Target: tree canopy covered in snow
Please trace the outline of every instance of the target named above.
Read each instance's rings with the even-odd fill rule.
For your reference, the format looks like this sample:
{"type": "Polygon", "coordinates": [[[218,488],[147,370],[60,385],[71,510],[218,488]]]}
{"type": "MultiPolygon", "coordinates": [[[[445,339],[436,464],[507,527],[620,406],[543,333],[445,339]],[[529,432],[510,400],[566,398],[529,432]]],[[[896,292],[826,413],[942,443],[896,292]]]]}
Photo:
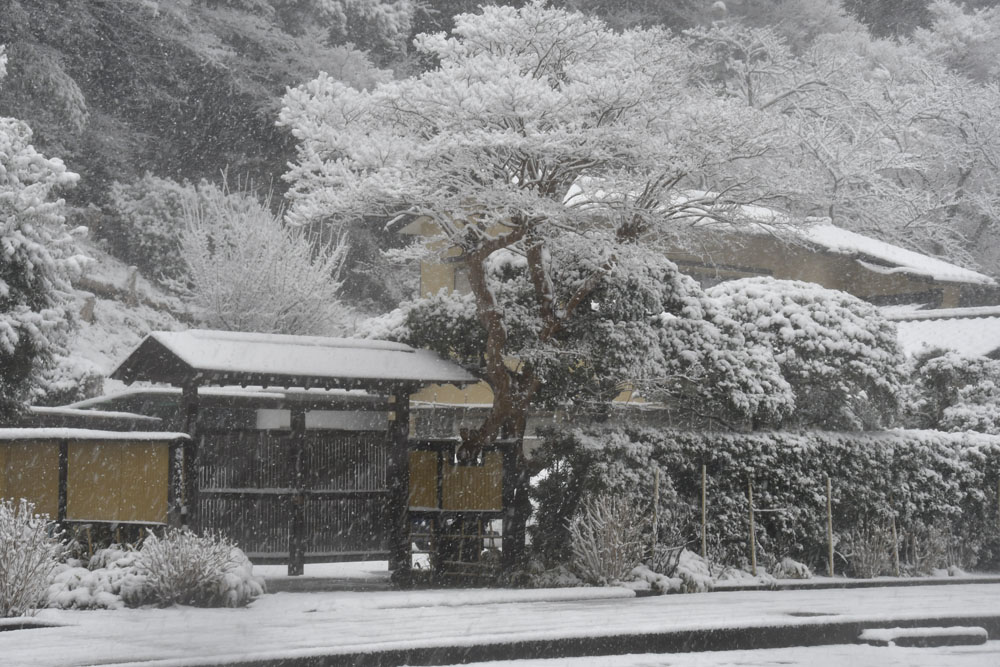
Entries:
{"type": "Polygon", "coordinates": [[[935,351],[921,356],[916,360],[908,404],[904,416],[908,424],[914,427],[958,432],[967,430],[1000,435],[1000,361],[982,356],[966,356],[953,352],[935,351]]]}
{"type": "Polygon", "coordinates": [[[877,429],[892,424],[898,412],[900,395],[905,379],[905,366],[894,325],[881,316],[876,307],[845,292],[826,289],[816,284],[767,278],[750,278],[724,282],[708,290],[708,294],[740,323],[744,337],[753,344],[770,351],[794,393],[795,407],[790,423],[832,430],[877,429]]]}
{"type": "MultiPolygon", "coordinates": [[[[16,411],[39,386],[42,371],[61,346],[70,324],[67,300],[71,277],[78,272],[84,259],[76,253],[72,237],[64,222],[64,203],[56,195],[59,189],[73,185],[78,177],[57,158],[47,158],[35,150],[31,143],[32,131],[26,123],[14,118],[0,117],[0,415],[16,411]]],[[[5,71],[6,58],[0,46],[0,79],[5,71]]]]}
{"type": "Polygon", "coordinates": [[[250,193],[231,192],[207,184],[197,189],[187,187],[181,200],[182,219],[187,224],[179,242],[186,269],[184,276],[191,286],[191,300],[199,309],[211,328],[235,331],[308,335],[340,335],[350,323],[350,313],[339,298],[340,283],[337,279],[343,257],[343,248],[335,237],[331,243],[318,243],[301,229],[287,228],[277,215],[250,193]]]}
{"type": "Polygon", "coordinates": [[[723,348],[735,352],[741,345],[736,328],[717,323],[699,288],[663,257],[662,250],[677,243],[685,222],[715,210],[737,211],[755,177],[737,165],[741,157],[764,150],[757,140],[778,124],[754,108],[700,94],[698,58],[685,43],[658,29],[612,32],[601,21],[532,2],[522,8],[484,7],[481,13],[458,16],[453,35],[422,35],[416,47],[439,64],[425,73],[360,91],[323,76],[287,94],[281,120],[299,138],[298,159],[286,176],[291,183],[289,221],[303,225],[323,221],[337,229],[362,216],[429,221],[439,229],[469,282],[471,298],[439,296],[411,312],[411,326],[422,317],[430,324],[425,333],[411,330],[412,341],[453,348],[471,358],[496,395],[493,412],[473,438],[486,441],[502,431],[520,436],[529,405],[562,388],[570,400],[607,400],[628,384],[645,385],[678,375],[678,365],[732,376],[731,385],[745,410],[779,409],[781,390],[771,382],[745,381],[745,364],[708,359],[706,349],[723,348]],[[671,196],[679,188],[720,172],[730,174],[724,191],[695,200],[671,196]],[[599,177],[610,198],[569,197],[587,177],[599,177]],[[454,330],[455,337],[441,337],[441,313],[479,327],[479,334],[454,330]]]}

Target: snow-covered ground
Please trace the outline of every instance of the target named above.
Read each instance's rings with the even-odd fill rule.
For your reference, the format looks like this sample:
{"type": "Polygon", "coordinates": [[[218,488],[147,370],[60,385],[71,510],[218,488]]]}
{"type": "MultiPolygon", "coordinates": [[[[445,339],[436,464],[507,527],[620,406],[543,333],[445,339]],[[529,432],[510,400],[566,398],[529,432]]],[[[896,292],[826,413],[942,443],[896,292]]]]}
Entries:
{"type": "Polygon", "coordinates": [[[741,650],[675,654],[645,654],[548,660],[501,661],[482,663],[467,663],[464,667],[769,667],[847,667],[995,667],[1000,664],[1000,640],[977,646],[930,648],[873,647],[865,645],[844,645],[747,651],[741,650]]]}
{"type": "MultiPolygon", "coordinates": [[[[551,591],[490,590],[369,592],[286,593],[265,595],[246,609],[197,609],[186,607],[89,611],[44,610],[38,620],[65,625],[60,627],[0,632],[0,664],[21,667],[66,667],[83,665],[140,662],[149,667],[162,667],[201,664],[210,657],[220,664],[236,659],[257,659],[426,647],[504,644],[516,641],[658,633],[673,630],[818,625],[832,621],[856,621],[1000,614],[1000,584],[960,584],[956,585],[855,589],[733,592],[636,598],[626,589],[598,589],[591,592],[600,597],[581,599],[586,589],[551,591]]],[[[517,667],[551,665],[555,667],[662,665],[764,665],[768,664],[839,665],[1000,665],[1000,651],[995,641],[982,646],[950,649],[913,649],[850,647],[623,658],[592,661],[522,662],[517,667]],[[926,662],[915,662],[908,657],[911,652],[926,662]],[[904,656],[890,663],[887,656],[904,656]]]]}

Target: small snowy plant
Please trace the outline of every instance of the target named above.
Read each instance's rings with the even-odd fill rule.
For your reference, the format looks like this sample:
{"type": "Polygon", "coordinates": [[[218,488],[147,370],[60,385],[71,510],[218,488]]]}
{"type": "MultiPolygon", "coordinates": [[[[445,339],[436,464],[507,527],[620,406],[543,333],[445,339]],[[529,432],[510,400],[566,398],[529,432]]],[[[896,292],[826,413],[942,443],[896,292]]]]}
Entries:
{"type": "Polygon", "coordinates": [[[262,580],[252,575],[252,565],[243,552],[224,537],[211,535],[199,536],[186,529],[167,531],[161,538],[149,533],[135,561],[136,573],[146,581],[141,589],[133,591],[125,600],[130,605],[152,603],[163,605],[182,604],[197,606],[220,606],[237,607],[244,606],[263,593],[262,580]]]}
{"type": "Polygon", "coordinates": [[[64,551],[62,543],[51,533],[49,519],[43,515],[36,514],[34,505],[22,498],[18,503],[11,500],[0,500],[0,618],[32,615],[43,602],[46,589],[64,551]]]}
{"type": "Polygon", "coordinates": [[[621,496],[599,495],[583,502],[578,514],[570,523],[569,530],[571,539],[572,561],[574,568],[585,581],[592,584],[605,585],[625,579],[633,569],[643,561],[648,542],[648,520],[630,499],[621,496]]]}

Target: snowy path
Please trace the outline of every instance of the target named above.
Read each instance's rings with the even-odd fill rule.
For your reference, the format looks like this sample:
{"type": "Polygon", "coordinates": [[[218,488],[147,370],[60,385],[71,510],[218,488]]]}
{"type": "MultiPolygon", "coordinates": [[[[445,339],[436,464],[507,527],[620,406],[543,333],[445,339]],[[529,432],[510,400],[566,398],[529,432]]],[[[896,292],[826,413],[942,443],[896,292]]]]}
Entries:
{"type": "MultiPolygon", "coordinates": [[[[1000,614],[1000,584],[964,584],[960,585],[834,590],[754,591],[664,597],[545,600],[543,591],[495,591],[481,590],[362,593],[281,593],[264,596],[246,610],[207,610],[183,608],[80,612],[47,610],[39,614],[42,620],[70,624],[65,627],[0,632],[0,663],[6,667],[61,667],[154,660],[156,665],[185,664],[181,658],[215,656],[232,658],[299,656],[425,646],[488,644],[560,637],[586,637],[693,629],[798,625],[840,620],[1000,614]]],[[[602,589],[598,594],[630,595],[622,589],[602,589]]]]}

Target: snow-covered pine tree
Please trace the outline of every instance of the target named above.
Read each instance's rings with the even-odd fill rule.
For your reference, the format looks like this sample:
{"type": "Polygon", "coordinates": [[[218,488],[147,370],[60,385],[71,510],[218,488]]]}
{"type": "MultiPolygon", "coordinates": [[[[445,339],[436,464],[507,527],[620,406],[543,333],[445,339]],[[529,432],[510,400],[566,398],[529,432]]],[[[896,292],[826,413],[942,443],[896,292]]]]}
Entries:
{"type": "MultiPolygon", "coordinates": [[[[42,370],[58,347],[70,324],[67,300],[72,275],[79,271],[83,258],[77,254],[63,215],[64,203],[55,196],[57,189],[75,184],[78,177],[57,158],[48,158],[37,152],[31,144],[32,132],[27,124],[15,118],[0,117],[0,417],[18,412],[29,398],[42,370]]],[[[0,49],[0,79],[4,73],[6,58],[0,49]]]]}

